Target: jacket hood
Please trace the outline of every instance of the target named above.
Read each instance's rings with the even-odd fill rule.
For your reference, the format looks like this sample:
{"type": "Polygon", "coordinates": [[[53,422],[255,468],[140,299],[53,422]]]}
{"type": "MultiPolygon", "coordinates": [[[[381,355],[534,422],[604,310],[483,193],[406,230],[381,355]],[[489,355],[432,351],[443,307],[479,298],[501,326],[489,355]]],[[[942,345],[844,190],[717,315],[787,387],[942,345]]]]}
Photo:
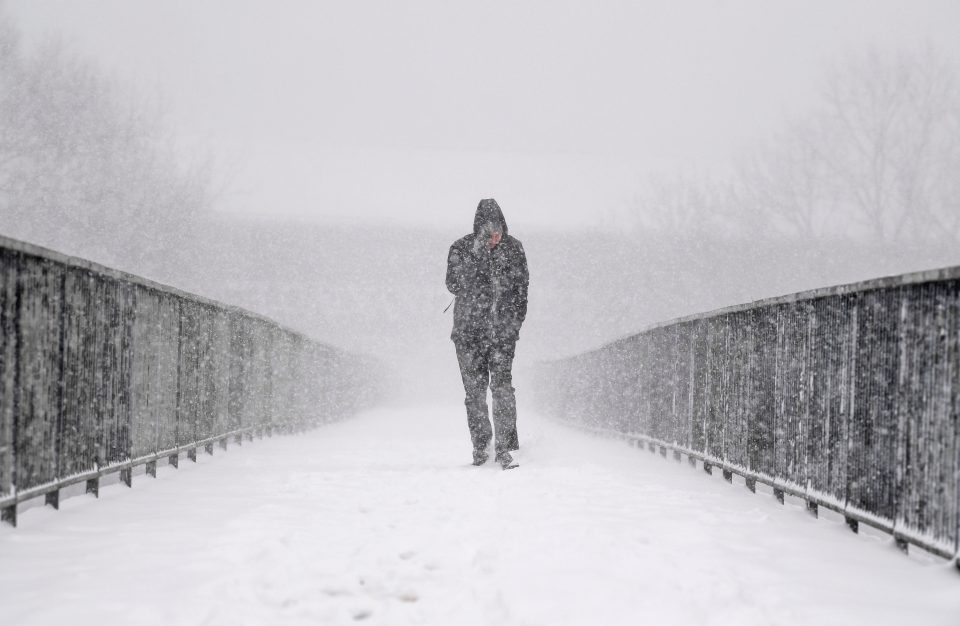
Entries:
{"type": "Polygon", "coordinates": [[[481,200],[477,208],[474,221],[474,234],[479,235],[484,224],[490,222],[502,226],[502,233],[505,238],[508,234],[507,225],[501,209],[495,200],[491,198],[481,200]]]}

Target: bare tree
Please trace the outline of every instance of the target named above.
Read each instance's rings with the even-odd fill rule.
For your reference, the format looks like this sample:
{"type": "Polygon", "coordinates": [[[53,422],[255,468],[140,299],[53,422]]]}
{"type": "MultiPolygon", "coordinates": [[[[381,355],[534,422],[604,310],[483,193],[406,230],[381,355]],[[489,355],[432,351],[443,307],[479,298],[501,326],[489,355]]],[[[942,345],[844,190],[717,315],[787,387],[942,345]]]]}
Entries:
{"type": "Polygon", "coordinates": [[[771,143],[761,146],[740,169],[740,184],[736,186],[737,205],[746,213],[764,217],[764,224],[778,232],[805,240],[814,240],[826,234],[828,222],[837,208],[829,189],[824,160],[819,158],[815,140],[817,129],[804,124],[795,124],[775,137],[771,143]]]}
{"type": "Polygon", "coordinates": [[[728,185],[704,178],[681,174],[671,178],[651,177],[641,191],[634,196],[633,207],[634,218],[641,230],[676,241],[697,237],[709,232],[714,234],[728,231],[731,224],[730,191],[728,185]]]}
{"type": "Polygon", "coordinates": [[[853,235],[880,243],[960,242],[960,199],[957,174],[960,170],[960,86],[956,66],[931,50],[920,53],[869,51],[862,55],[848,57],[830,71],[824,84],[822,106],[758,151],[741,173],[739,189],[742,196],[758,204],[780,229],[804,236],[853,235]]]}
{"type": "Polygon", "coordinates": [[[0,232],[107,262],[129,266],[163,254],[189,235],[191,222],[210,205],[210,175],[203,163],[183,165],[158,108],[139,100],[117,83],[104,77],[96,66],[77,57],[58,42],[46,42],[30,53],[22,50],[15,27],[0,16],[0,232]]]}

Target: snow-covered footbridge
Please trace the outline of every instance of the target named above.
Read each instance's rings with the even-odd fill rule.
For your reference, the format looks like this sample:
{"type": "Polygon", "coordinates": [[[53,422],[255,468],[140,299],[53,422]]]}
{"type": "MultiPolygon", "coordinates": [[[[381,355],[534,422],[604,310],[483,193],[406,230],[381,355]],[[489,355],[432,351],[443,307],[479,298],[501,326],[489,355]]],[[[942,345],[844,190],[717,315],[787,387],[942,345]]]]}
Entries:
{"type": "Polygon", "coordinates": [[[87,497],[64,499],[59,512],[44,506],[24,512],[19,528],[0,533],[0,578],[4,624],[344,624],[348,623],[465,625],[802,624],[955,624],[960,611],[959,582],[944,565],[917,556],[903,557],[883,535],[851,535],[841,518],[815,520],[796,500],[781,506],[769,492],[753,494],[742,486],[607,439],[587,436],[521,409],[523,444],[518,471],[469,466],[459,405],[418,410],[379,409],[299,435],[266,439],[173,468],[160,467],[156,480],[135,475],[133,490],[120,485],[101,489],[99,502],[87,497]]]}
{"type": "Polygon", "coordinates": [[[376,623],[381,624],[956,624],[960,618],[960,581],[956,574],[960,469],[960,270],[914,275],[765,302],[664,324],[582,355],[538,367],[531,380],[536,401],[520,407],[520,470],[470,466],[462,406],[394,407],[378,403],[380,374],[377,362],[325,346],[255,315],[74,259],[7,240],[0,241],[0,510],[0,619],[1,623],[246,624],[376,623]]]}

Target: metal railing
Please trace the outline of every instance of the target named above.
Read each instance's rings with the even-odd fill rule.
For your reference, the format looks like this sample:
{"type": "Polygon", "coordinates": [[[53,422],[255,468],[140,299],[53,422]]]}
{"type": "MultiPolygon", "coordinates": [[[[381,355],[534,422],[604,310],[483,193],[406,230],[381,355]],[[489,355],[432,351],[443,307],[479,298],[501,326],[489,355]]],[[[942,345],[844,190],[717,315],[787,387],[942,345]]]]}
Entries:
{"type": "Polygon", "coordinates": [[[88,493],[98,494],[100,477],[119,471],[121,481],[131,486],[133,467],[145,464],[147,473],[156,476],[156,461],[166,458],[174,468],[182,452],[195,461],[198,448],[212,454],[214,444],[266,434],[296,431],[350,414],[375,399],[380,377],[378,363],[320,344],[269,319],[108,268],[0,236],[0,516],[15,526],[18,503],[42,495],[56,509],[61,488],[85,481],[88,493]]]}
{"type": "Polygon", "coordinates": [[[960,549],[960,267],[956,267],[795,294],[666,322],[580,355],[539,365],[534,372],[536,401],[546,413],[593,432],[617,436],[680,460],[683,455],[709,472],[718,466],[728,481],[740,474],[753,492],[758,482],[770,486],[781,503],[785,493],[802,498],[815,516],[819,506],[841,513],[855,533],[862,523],[891,533],[901,550],[911,543],[947,559],[956,558],[960,549]]]}

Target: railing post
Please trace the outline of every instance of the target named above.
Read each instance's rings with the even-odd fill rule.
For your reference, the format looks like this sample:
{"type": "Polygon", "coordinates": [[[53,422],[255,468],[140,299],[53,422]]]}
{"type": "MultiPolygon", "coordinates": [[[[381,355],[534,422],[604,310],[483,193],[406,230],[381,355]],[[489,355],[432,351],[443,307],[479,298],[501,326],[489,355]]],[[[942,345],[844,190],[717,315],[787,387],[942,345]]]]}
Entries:
{"type": "Polygon", "coordinates": [[[898,550],[899,550],[905,554],[907,554],[909,550],[909,545],[906,539],[902,535],[894,534],[894,542],[898,550]]]}
{"type": "Polygon", "coordinates": [[[157,464],[156,460],[151,460],[153,461],[148,461],[145,465],[146,474],[152,477],[156,478],[157,471],[156,468],[157,464]]]}
{"type": "MultiPolygon", "coordinates": [[[[55,439],[56,477],[61,478],[62,462],[62,445],[64,426],[64,399],[66,386],[63,382],[66,375],[66,348],[67,306],[66,288],[68,272],[64,271],[61,276],[60,285],[60,304],[58,350],[59,354],[58,363],[58,379],[62,383],[58,385],[57,404],[56,433],[55,439]]],[[[45,494],[45,506],[50,506],[55,510],[59,510],[60,492],[59,488],[45,494]]]]}
{"type": "Polygon", "coordinates": [[[17,524],[17,504],[15,503],[1,509],[0,510],[0,522],[5,522],[16,528],[17,524]]]}
{"type": "Polygon", "coordinates": [[[120,481],[128,487],[132,487],[132,468],[128,468],[126,469],[120,470],[120,481]]]}
{"type": "Polygon", "coordinates": [[[196,448],[194,447],[192,448],[191,448],[187,451],[187,455],[189,460],[195,463],[197,462],[197,455],[196,448]]]}
{"type": "Polygon", "coordinates": [[[175,453],[168,456],[168,465],[173,467],[174,469],[178,469],[179,453],[175,453]]]}
{"type": "Polygon", "coordinates": [[[97,498],[99,497],[99,488],[100,476],[95,477],[87,480],[86,485],[85,493],[90,494],[97,498]]]}
{"type": "Polygon", "coordinates": [[[746,477],[745,482],[747,488],[751,493],[756,493],[756,478],[752,477],[746,477]]]}
{"type": "Polygon", "coordinates": [[[696,467],[697,463],[697,459],[695,457],[691,456],[688,455],[688,462],[691,467],[696,467]]]}
{"type": "Polygon", "coordinates": [[[207,442],[204,447],[205,453],[209,455],[213,455],[214,453],[214,447],[212,442],[207,442]]]}
{"type": "Polygon", "coordinates": [[[728,482],[732,483],[733,472],[727,469],[722,469],[722,474],[724,479],[728,482]]]}
{"type": "Polygon", "coordinates": [[[808,500],[806,502],[806,509],[814,518],[818,518],[818,503],[808,500]]]}
{"type": "Polygon", "coordinates": [[[219,444],[222,450],[226,451],[228,448],[228,438],[226,436],[219,438],[219,444]]]}
{"type": "Polygon", "coordinates": [[[859,521],[849,516],[845,516],[845,522],[846,524],[852,532],[857,533],[859,532],[859,521]]]}
{"type": "Polygon", "coordinates": [[[775,488],[774,487],[773,492],[776,499],[780,504],[784,504],[784,498],[785,494],[783,489],[775,488]]]}
{"type": "MultiPolygon", "coordinates": [[[[11,482],[12,494],[16,496],[17,488],[17,451],[19,447],[19,412],[22,363],[22,345],[23,341],[21,319],[22,281],[16,279],[14,291],[13,318],[12,322],[13,334],[13,362],[8,366],[13,368],[14,386],[12,397],[12,414],[10,450],[12,454],[11,463],[12,467],[11,482]]],[[[0,510],[0,522],[6,522],[15,528],[17,525],[17,505],[16,501],[0,510]]]]}
{"type": "Polygon", "coordinates": [[[704,461],[703,464],[703,469],[705,473],[713,475],[712,474],[712,465],[709,461],[704,461]]]}

